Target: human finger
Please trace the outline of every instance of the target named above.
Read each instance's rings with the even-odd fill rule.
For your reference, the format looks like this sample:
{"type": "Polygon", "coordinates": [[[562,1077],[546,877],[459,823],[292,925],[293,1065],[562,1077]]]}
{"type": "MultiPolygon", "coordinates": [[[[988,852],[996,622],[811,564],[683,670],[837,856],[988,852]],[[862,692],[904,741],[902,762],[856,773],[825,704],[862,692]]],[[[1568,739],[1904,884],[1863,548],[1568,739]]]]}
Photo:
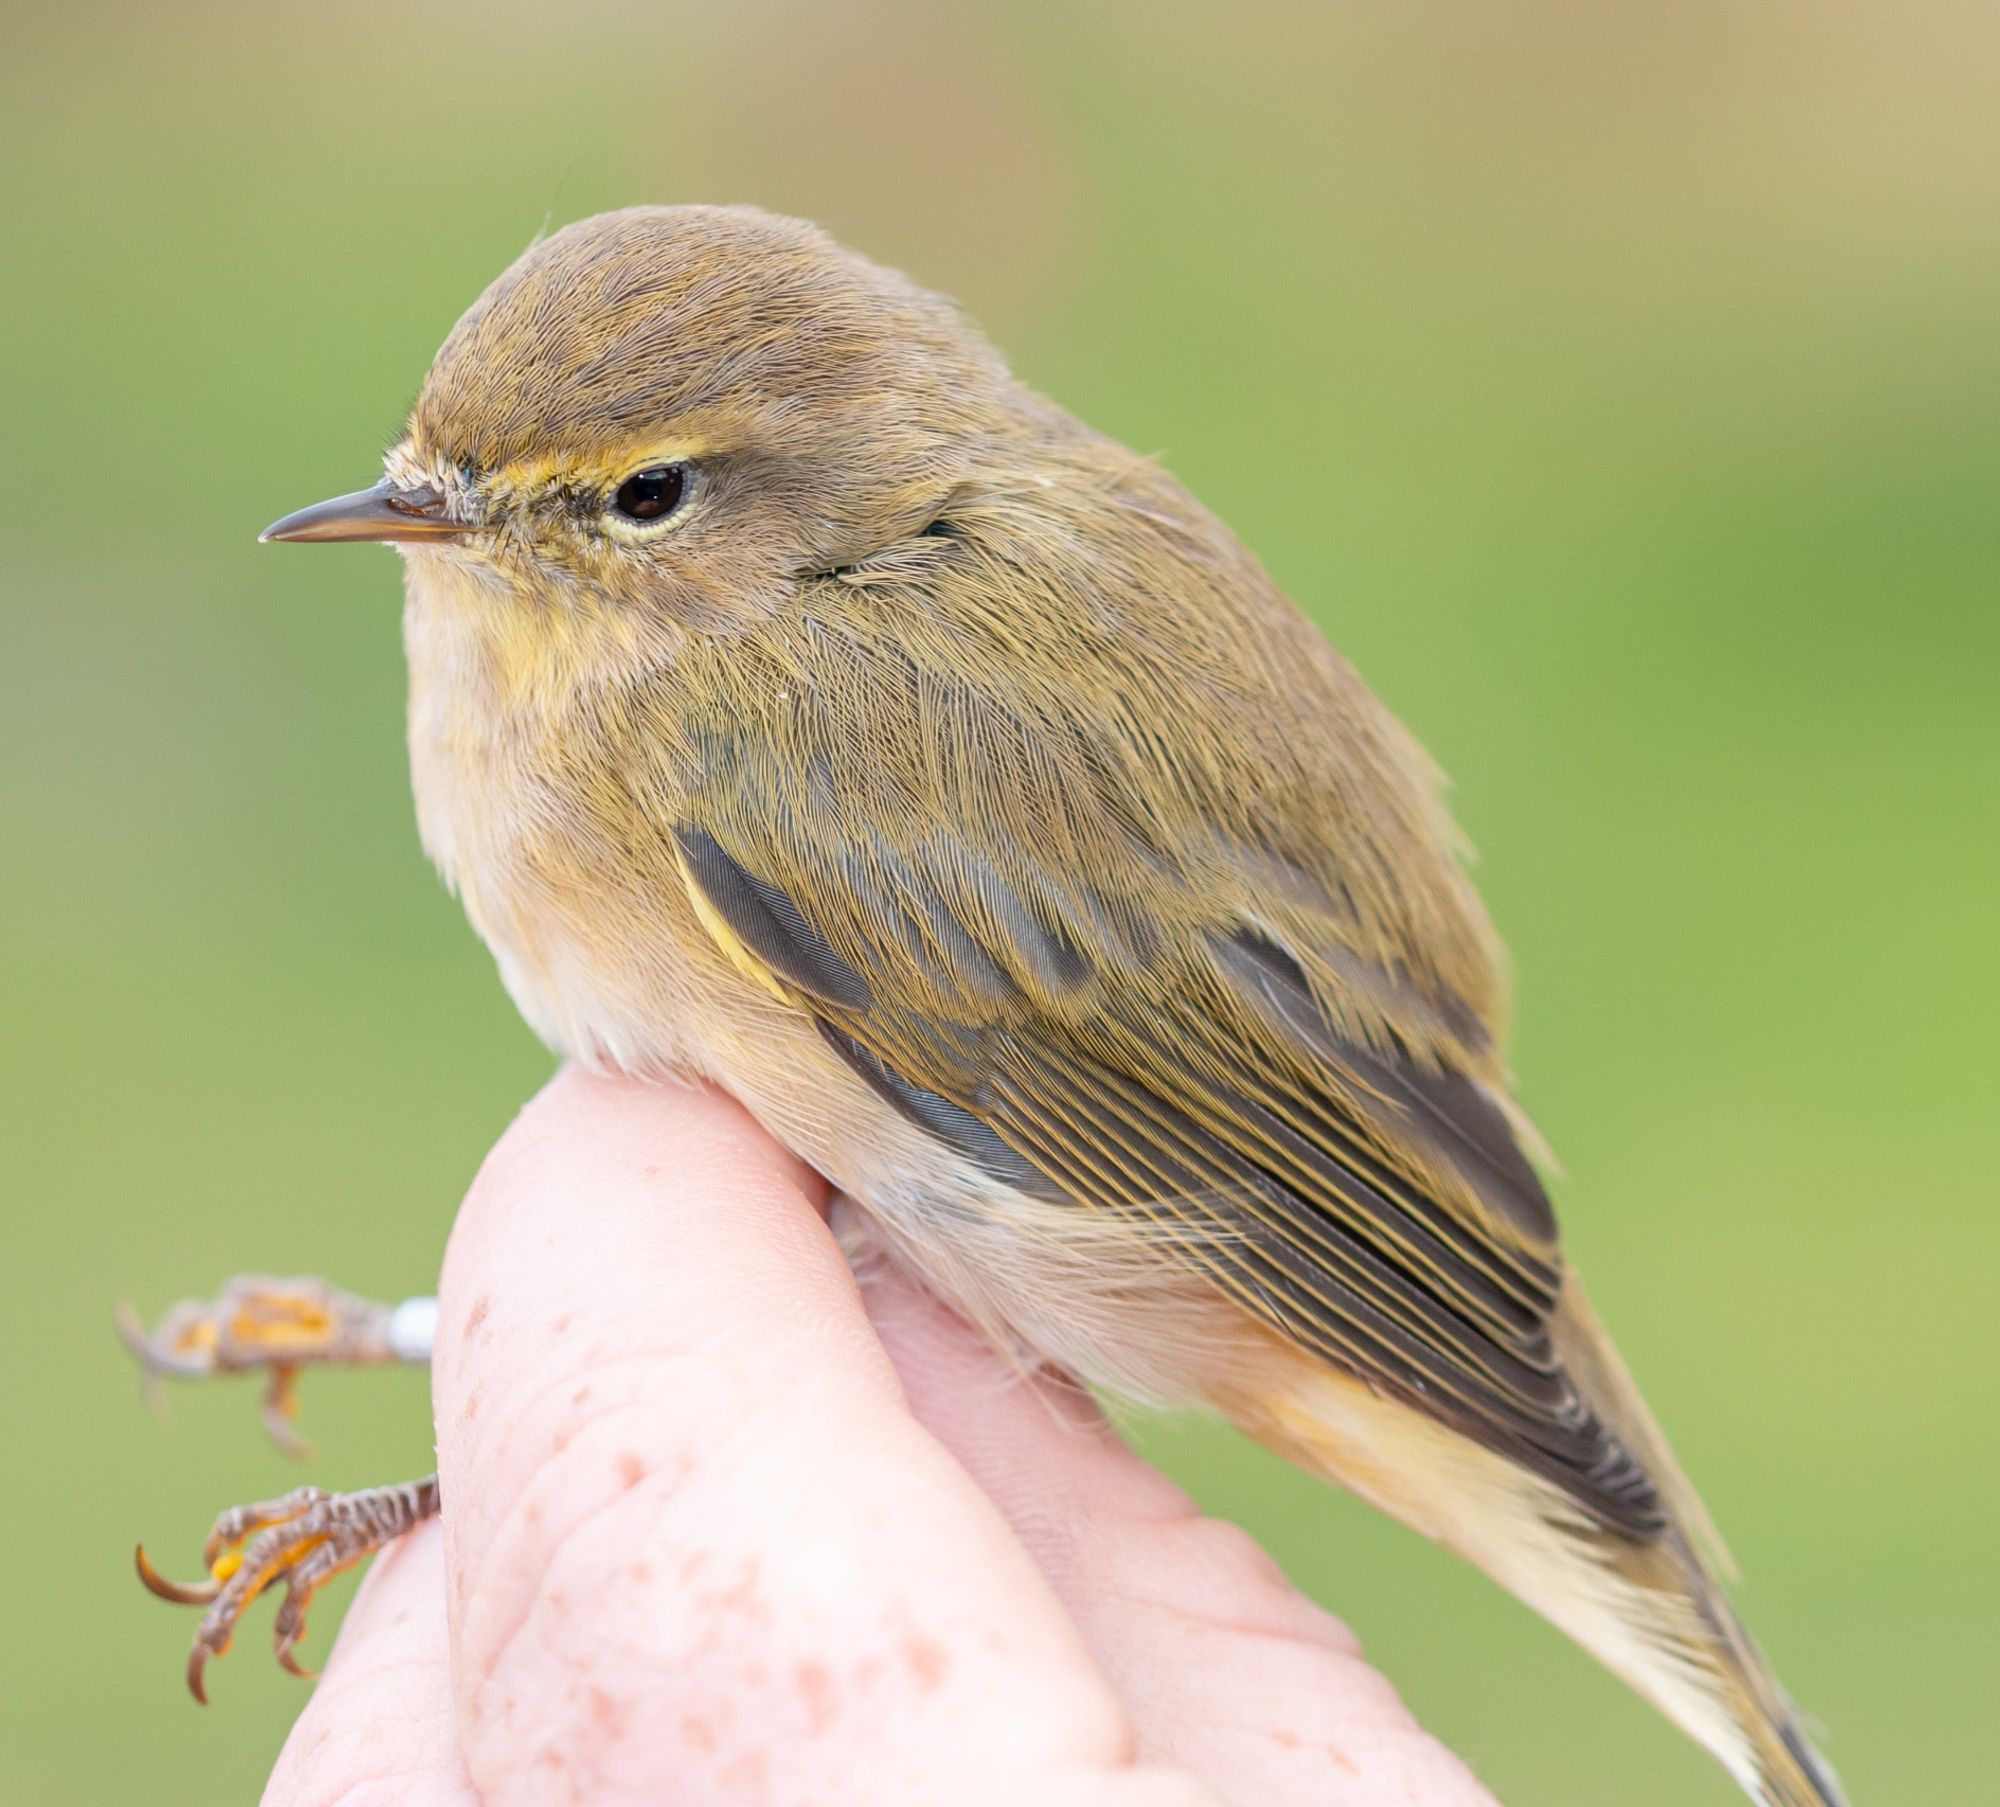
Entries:
{"type": "Polygon", "coordinates": [[[446,1263],[434,1377],[459,1728],[471,1780],[493,1807],[533,1800],[987,1802],[1193,1807],[1204,1795],[1189,1779],[1136,1765],[1130,1723],[1047,1583],[980,1489],[912,1418],[818,1207],[819,1184],[726,1099],[702,1090],[569,1073],[560,1074],[507,1134],[466,1200],[446,1263]]]}

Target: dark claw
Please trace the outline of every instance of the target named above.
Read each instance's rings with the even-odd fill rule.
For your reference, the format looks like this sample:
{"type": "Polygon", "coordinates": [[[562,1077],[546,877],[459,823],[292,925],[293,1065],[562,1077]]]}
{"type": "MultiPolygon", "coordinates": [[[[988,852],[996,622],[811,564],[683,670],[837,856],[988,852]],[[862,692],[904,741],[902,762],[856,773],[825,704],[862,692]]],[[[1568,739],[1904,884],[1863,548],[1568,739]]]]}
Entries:
{"type": "Polygon", "coordinates": [[[313,1454],[313,1445],[293,1428],[291,1421],[296,1410],[294,1387],[298,1369],[288,1365],[278,1365],[271,1369],[261,1409],[262,1424],[267,1435],[280,1452],[294,1459],[305,1460],[313,1454]]]}
{"type": "Polygon", "coordinates": [[[151,1564],[142,1544],[135,1547],[135,1565],[139,1578],[149,1591],[163,1600],[182,1605],[205,1606],[213,1602],[220,1592],[222,1584],[211,1576],[200,1583],[179,1582],[160,1574],[151,1564]]]}
{"type": "Polygon", "coordinates": [[[323,1556],[326,1545],[310,1554],[288,1575],[285,1595],[274,1617],[273,1632],[276,1661],[289,1672],[306,1679],[314,1679],[317,1673],[302,1666],[294,1654],[295,1647],[306,1635],[306,1613],[312,1593],[318,1582],[314,1557],[323,1556]]]}
{"type": "Polygon", "coordinates": [[[148,1331],[130,1303],[121,1301],[116,1309],[116,1324],[121,1339],[143,1371],[150,1375],[194,1379],[208,1377],[214,1370],[212,1360],[180,1353],[166,1348],[148,1331]]]}

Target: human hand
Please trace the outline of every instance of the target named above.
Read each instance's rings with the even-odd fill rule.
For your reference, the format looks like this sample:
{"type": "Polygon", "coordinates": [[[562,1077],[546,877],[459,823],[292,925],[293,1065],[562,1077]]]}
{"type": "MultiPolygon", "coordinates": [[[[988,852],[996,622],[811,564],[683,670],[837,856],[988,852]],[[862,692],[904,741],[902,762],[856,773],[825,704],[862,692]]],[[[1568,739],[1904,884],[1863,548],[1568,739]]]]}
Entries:
{"type": "Polygon", "coordinates": [[[1296,1593],[1244,1533],[1210,1519],[1123,1446],[1087,1399],[1051,1378],[1022,1379],[946,1312],[891,1275],[856,1283],[827,1225],[825,1186],[719,1094],[563,1072],[495,1148],[460,1212],[445,1266],[433,1385],[445,1514],[377,1560],[272,1777],[266,1807],[386,1801],[425,1807],[544,1803],[868,1803],[872,1807],[1001,1802],[1011,1807],[1492,1807],[1467,1770],[1416,1726],[1340,1625],[1296,1593]]]}

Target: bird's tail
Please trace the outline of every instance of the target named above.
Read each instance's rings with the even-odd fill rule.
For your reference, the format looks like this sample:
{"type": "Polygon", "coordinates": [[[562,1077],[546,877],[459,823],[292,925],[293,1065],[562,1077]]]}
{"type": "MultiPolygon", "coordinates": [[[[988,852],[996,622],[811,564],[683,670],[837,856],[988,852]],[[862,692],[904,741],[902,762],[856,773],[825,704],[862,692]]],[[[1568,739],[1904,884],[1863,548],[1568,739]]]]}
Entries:
{"type": "Polygon", "coordinates": [[[1758,1788],[1767,1807],[1845,1807],[1845,1798],[1830,1768],[1798,1727],[1795,1713],[1775,1728],[1777,1745],[1761,1744],[1757,1756],[1758,1788]]]}
{"type": "Polygon", "coordinates": [[[1766,1807],[1847,1807],[1831,1769],[1813,1746],[1792,1704],[1735,1614],[1708,1565],[1677,1535],[1671,1534],[1641,1556],[1627,1545],[1586,1554],[1625,1584],[1611,1589],[1609,1623],[1587,1614],[1556,1621],[1714,1755],[1754,1800],[1766,1807]]]}
{"type": "Polygon", "coordinates": [[[1549,1486],[1477,1444],[1296,1354],[1282,1359],[1280,1377],[1220,1403],[1247,1430],[1469,1559],[1576,1640],[1720,1761],[1750,1797],[1768,1807],[1846,1807],[1844,1795],[1725,1596],[1721,1580],[1730,1559],[1573,1279],[1556,1326],[1557,1351],[1587,1399],[1652,1475],[1674,1523],[1656,1539],[1640,1540],[1590,1521],[1549,1486]]]}

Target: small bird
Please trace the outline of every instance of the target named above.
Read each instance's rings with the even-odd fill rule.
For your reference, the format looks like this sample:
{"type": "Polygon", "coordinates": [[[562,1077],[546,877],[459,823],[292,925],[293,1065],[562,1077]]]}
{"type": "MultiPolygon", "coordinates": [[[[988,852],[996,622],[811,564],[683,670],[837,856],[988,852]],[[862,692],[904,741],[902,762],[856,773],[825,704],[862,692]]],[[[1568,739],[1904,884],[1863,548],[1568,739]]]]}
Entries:
{"type": "MultiPolygon", "coordinates": [[[[1710,1751],[1766,1807],[1837,1807],[1842,1795],[1723,1594],[1717,1537],[1565,1260],[1531,1125],[1509,1096],[1500,954],[1426,756],[1231,534],[1173,478],[1025,387],[952,305],[799,222],[740,207],[624,210],[575,224],[530,247],[450,332],[377,485],[285,518],[266,539],[393,541],[405,555],[410,748],[421,837],[535,1030],[566,1057],[628,1073],[712,1080],[857,1203],[877,1244],[1003,1348],[1139,1402],[1206,1408],[1467,1557],[1577,1640],[1710,1751]]],[[[281,1654],[319,1578],[438,1508],[436,1483],[247,1508],[219,1524],[198,1669],[257,1591],[282,1579],[281,1654]]]]}

